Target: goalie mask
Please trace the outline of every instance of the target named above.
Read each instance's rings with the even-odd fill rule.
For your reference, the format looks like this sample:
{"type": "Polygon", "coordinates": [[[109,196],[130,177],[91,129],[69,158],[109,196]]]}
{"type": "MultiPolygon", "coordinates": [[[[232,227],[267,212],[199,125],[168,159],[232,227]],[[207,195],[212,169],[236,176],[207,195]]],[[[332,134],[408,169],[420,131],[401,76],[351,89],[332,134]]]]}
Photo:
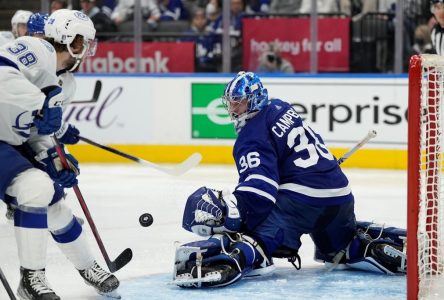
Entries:
{"type": "Polygon", "coordinates": [[[68,70],[70,71],[75,70],[82,60],[84,56],[93,56],[95,53],[97,43],[95,36],[96,31],[93,23],[89,17],[79,11],[66,9],[60,9],[52,13],[45,25],[44,29],[46,38],[53,38],[55,42],[66,46],[69,53],[75,59],[75,63],[73,67],[68,70]],[[83,39],[83,47],[80,53],[74,53],[71,45],[77,36],[81,36],[83,39]]]}
{"type": "Polygon", "coordinates": [[[236,129],[239,132],[241,128],[245,125],[246,121],[252,117],[269,103],[267,89],[264,88],[258,76],[252,72],[244,72],[242,71],[237,74],[235,78],[229,82],[225,88],[223,99],[223,103],[227,110],[232,120],[234,121],[236,129]]]}

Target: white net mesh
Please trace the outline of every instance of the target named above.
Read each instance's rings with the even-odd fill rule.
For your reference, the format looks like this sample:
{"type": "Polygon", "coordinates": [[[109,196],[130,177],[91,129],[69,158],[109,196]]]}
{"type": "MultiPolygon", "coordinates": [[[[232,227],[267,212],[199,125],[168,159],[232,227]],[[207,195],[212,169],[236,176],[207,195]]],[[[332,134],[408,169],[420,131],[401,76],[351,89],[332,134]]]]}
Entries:
{"type": "Polygon", "coordinates": [[[444,205],[444,183],[441,177],[443,170],[443,144],[444,139],[441,135],[444,119],[442,115],[444,100],[444,57],[433,55],[422,55],[421,93],[421,109],[422,113],[420,134],[421,140],[420,192],[419,206],[418,239],[419,299],[444,299],[444,276],[444,205]]]}

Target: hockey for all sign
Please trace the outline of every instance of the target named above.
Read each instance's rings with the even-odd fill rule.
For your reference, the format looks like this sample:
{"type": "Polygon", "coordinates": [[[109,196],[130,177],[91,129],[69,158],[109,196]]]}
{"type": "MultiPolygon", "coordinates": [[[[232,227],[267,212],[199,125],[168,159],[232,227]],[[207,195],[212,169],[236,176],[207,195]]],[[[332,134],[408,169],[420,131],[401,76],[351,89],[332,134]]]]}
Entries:
{"type": "Polygon", "coordinates": [[[226,109],[223,106],[221,97],[225,86],[225,84],[213,83],[193,83],[191,88],[192,92],[192,138],[227,138],[232,139],[236,137],[235,129],[226,109]]]}
{"type": "MultiPolygon", "coordinates": [[[[243,19],[243,39],[244,43],[243,54],[243,66],[245,70],[250,70],[254,71],[258,69],[261,59],[263,60],[269,52],[271,47],[275,48],[283,58],[289,61],[293,66],[295,72],[306,72],[310,71],[310,54],[311,50],[310,29],[310,18],[294,18],[290,19],[280,18],[272,19],[243,19]]],[[[318,71],[325,72],[347,72],[349,69],[349,30],[350,18],[345,18],[322,18],[318,20],[318,40],[317,44],[318,62],[318,71]]]]}

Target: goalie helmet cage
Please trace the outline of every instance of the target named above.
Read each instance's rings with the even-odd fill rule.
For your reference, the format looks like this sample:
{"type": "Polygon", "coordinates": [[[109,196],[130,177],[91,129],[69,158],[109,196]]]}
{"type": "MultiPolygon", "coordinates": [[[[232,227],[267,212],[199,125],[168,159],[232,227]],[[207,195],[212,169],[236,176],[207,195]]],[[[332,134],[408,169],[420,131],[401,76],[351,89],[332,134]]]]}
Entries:
{"type": "Polygon", "coordinates": [[[411,58],[409,71],[408,146],[408,188],[407,221],[407,300],[422,299],[444,299],[444,185],[444,181],[441,177],[444,162],[442,128],[444,119],[442,115],[444,100],[444,57],[436,55],[416,55],[411,58]]]}

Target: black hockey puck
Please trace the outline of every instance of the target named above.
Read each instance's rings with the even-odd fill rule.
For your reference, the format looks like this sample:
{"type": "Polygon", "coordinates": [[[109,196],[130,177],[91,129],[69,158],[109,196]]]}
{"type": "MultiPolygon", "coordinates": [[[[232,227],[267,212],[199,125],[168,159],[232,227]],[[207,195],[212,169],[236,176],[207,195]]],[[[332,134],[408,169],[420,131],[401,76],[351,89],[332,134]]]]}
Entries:
{"type": "Polygon", "coordinates": [[[152,225],[153,221],[153,219],[152,215],[148,213],[144,213],[139,217],[139,221],[140,225],[144,227],[148,227],[148,226],[152,225]]]}

